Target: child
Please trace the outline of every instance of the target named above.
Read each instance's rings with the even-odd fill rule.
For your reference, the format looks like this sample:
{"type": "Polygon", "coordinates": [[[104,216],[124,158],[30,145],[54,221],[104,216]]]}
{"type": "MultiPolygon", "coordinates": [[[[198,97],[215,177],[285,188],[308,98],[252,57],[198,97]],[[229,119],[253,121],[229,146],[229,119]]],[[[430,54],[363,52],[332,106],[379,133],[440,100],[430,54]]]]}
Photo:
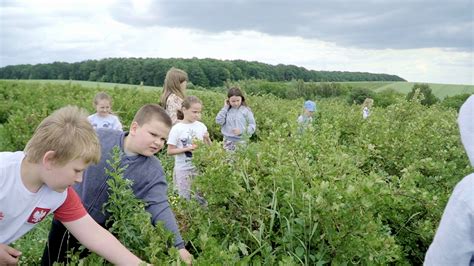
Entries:
{"type": "Polygon", "coordinates": [[[363,103],[362,107],[363,107],[362,113],[363,115],[363,119],[367,119],[370,115],[370,108],[372,107],[374,100],[370,98],[366,98],[363,103]]]}
{"type": "Polygon", "coordinates": [[[312,123],[313,119],[314,112],[316,111],[316,103],[312,101],[308,100],[304,102],[304,105],[303,114],[300,115],[297,120],[300,125],[308,125],[312,123]]]}
{"type": "Polygon", "coordinates": [[[116,238],[94,221],[84,208],[77,194],[70,186],[82,180],[83,172],[88,165],[99,162],[100,156],[100,145],[93,129],[87,119],[87,113],[77,107],[69,106],[58,110],[42,121],[29,141],[26,146],[24,152],[0,152],[0,265],[11,264],[17,264],[21,252],[7,246],[30,230],[50,213],[54,213],[54,217],[66,227],[85,246],[114,264],[131,265],[138,265],[140,260],[126,249],[116,238]]]}
{"type": "MultiPolygon", "coordinates": [[[[184,243],[179,232],[175,217],[169,205],[167,194],[167,185],[164,173],[160,162],[154,155],[162,149],[168,136],[171,125],[171,120],[164,109],[155,104],[147,104],[137,112],[130,126],[130,132],[124,132],[108,129],[98,129],[97,134],[101,145],[102,159],[96,164],[91,166],[85,170],[85,179],[83,183],[74,186],[89,214],[103,227],[110,214],[103,212],[103,206],[109,199],[107,182],[108,177],[105,172],[105,168],[111,168],[106,161],[111,160],[114,147],[118,146],[122,154],[121,159],[121,166],[126,167],[122,176],[133,181],[132,189],[136,197],[146,202],[146,209],[151,215],[153,225],[162,220],[166,228],[173,232],[175,236],[175,245],[178,249],[182,259],[190,265],[192,256],[184,247],[184,243]]],[[[72,237],[68,237],[66,229],[54,219],[49,236],[48,245],[44,251],[42,264],[50,265],[56,261],[65,263],[67,251],[77,246],[77,241],[72,237]]]]}
{"type": "Polygon", "coordinates": [[[94,129],[103,128],[107,128],[119,130],[122,130],[122,125],[118,117],[112,114],[111,109],[112,103],[112,99],[109,95],[104,92],[100,92],[95,95],[93,102],[93,105],[96,110],[96,113],[89,116],[88,119],[94,128],[94,129]]]}
{"type": "MultiPolygon", "coordinates": [[[[463,178],[456,186],[448,202],[443,214],[435,236],[426,254],[424,264],[427,265],[474,265],[474,173],[463,178]]],[[[469,158],[471,165],[474,166],[474,96],[470,96],[462,106],[459,112],[458,123],[462,142],[469,158]]]]}
{"type": "Polygon", "coordinates": [[[236,148],[236,144],[243,142],[242,137],[245,134],[250,136],[256,131],[256,124],[253,113],[247,106],[241,90],[237,86],[229,89],[227,96],[228,97],[224,102],[224,107],[219,112],[216,117],[216,122],[222,126],[221,131],[224,137],[224,148],[228,151],[234,151],[236,148]]]}
{"type": "Polygon", "coordinates": [[[197,174],[195,167],[192,164],[192,152],[198,147],[195,141],[196,139],[202,141],[206,144],[210,145],[211,141],[205,125],[199,121],[201,117],[202,103],[196,96],[187,96],[183,102],[182,109],[184,117],[181,122],[173,126],[170,132],[168,142],[168,155],[175,155],[175,163],[173,175],[174,186],[179,195],[184,198],[189,200],[191,197],[191,186],[192,180],[197,174]]]}
{"type": "Polygon", "coordinates": [[[163,87],[163,92],[161,98],[161,106],[163,106],[171,118],[173,125],[177,123],[178,121],[183,119],[183,115],[181,110],[183,101],[185,97],[187,82],[188,78],[187,73],[182,70],[173,67],[167,72],[163,87]]]}

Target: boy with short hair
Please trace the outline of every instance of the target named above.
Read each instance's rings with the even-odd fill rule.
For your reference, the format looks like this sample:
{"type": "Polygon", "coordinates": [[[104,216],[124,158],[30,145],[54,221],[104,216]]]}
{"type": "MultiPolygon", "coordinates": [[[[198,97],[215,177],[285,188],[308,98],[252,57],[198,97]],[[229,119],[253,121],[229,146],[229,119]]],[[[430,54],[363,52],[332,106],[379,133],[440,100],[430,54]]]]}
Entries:
{"type": "Polygon", "coordinates": [[[87,113],[78,107],[68,106],[56,111],[42,121],[27,144],[24,152],[0,152],[0,265],[17,263],[21,252],[8,245],[29,231],[50,213],[54,213],[55,218],[63,224],[85,246],[114,264],[131,265],[138,265],[141,261],[121,244],[113,235],[98,224],[88,215],[76,193],[70,186],[77,182],[81,182],[83,173],[89,164],[98,162],[100,158],[100,145],[93,129],[87,119],[87,113]]]}
{"type": "MultiPolygon", "coordinates": [[[[175,233],[175,245],[179,250],[182,260],[190,265],[192,258],[191,254],[184,248],[184,243],[179,232],[175,217],[169,205],[167,194],[167,182],[160,162],[154,155],[162,149],[166,141],[172,124],[170,118],[164,109],[155,104],[147,104],[138,111],[135,116],[128,132],[106,129],[98,129],[97,133],[101,146],[102,157],[98,164],[90,166],[84,173],[86,178],[82,184],[73,186],[81,198],[87,210],[94,220],[104,227],[109,214],[103,212],[103,206],[109,199],[107,181],[108,177],[105,172],[106,168],[111,169],[106,160],[111,160],[114,147],[118,146],[121,153],[121,166],[126,167],[123,173],[124,178],[133,180],[132,189],[136,197],[144,201],[146,205],[146,209],[150,214],[154,225],[159,221],[163,221],[166,228],[175,233]]],[[[42,261],[43,265],[50,265],[57,261],[62,262],[67,261],[66,253],[73,247],[77,246],[77,241],[72,237],[68,237],[66,229],[58,221],[54,220],[49,236],[49,240],[44,252],[42,261]]]]}
{"type": "MultiPolygon", "coordinates": [[[[433,240],[425,256],[424,265],[474,265],[474,173],[463,178],[456,186],[448,202],[433,240]]],[[[458,123],[462,142],[472,166],[474,166],[474,94],[466,100],[460,109],[458,117],[458,123]]]]}

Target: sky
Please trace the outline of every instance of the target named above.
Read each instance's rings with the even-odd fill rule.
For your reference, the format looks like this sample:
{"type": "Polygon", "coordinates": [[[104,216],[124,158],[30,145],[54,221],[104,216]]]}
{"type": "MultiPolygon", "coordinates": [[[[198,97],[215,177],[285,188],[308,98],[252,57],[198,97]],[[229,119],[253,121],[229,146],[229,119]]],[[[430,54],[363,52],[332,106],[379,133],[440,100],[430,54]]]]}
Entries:
{"type": "Polygon", "coordinates": [[[193,58],[238,59],[261,62],[274,65],[289,64],[304,67],[311,70],[371,72],[397,75],[411,82],[420,82],[474,85],[474,0],[238,0],[0,0],[0,66],[60,62],[74,62],[115,57],[170,58],[193,58]]]}

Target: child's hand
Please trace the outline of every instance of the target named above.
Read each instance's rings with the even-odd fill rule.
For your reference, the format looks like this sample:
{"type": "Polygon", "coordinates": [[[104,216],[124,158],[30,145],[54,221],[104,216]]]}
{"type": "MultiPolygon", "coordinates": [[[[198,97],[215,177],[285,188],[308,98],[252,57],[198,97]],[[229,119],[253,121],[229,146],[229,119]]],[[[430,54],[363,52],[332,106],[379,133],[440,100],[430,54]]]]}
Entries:
{"type": "Polygon", "coordinates": [[[205,144],[210,145],[211,145],[211,140],[208,132],[206,131],[203,136],[203,140],[205,144]]]}
{"type": "Polygon", "coordinates": [[[238,128],[233,128],[232,131],[233,134],[237,135],[237,136],[241,134],[241,130],[238,128]]]}
{"type": "Polygon", "coordinates": [[[187,264],[185,265],[192,265],[192,262],[193,256],[184,248],[178,250],[181,260],[187,264]]]}
{"type": "Polygon", "coordinates": [[[188,150],[189,151],[193,151],[199,146],[196,144],[192,144],[189,146],[187,146],[188,150]]]}
{"type": "Polygon", "coordinates": [[[9,265],[11,264],[16,265],[18,262],[18,258],[21,254],[21,252],[11,247],[4,244],[0,244],[0,265],[9,265]]]}
{"type": "Polygon", "coordinates": [[[228,99],[225,99],[224,102],[224,107],[229,106],[229,103],[228,99]]]}

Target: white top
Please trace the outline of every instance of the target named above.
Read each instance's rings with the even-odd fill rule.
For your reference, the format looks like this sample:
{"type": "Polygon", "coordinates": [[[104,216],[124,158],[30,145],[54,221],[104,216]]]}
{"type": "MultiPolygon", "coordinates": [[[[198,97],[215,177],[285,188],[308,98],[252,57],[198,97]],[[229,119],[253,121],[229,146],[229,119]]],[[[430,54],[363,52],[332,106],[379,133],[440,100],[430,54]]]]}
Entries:
{"type": "Polygon", "coordinates": [[[24,157],[24,152],[0,152],[0,242],[8,244],[12,242],[30,230],[48,214],[53,212],[62,205],[67,196],[67,191],[60,193],[52,190],[46,186],[42,186],[38,192],[34,193],[30,192],[24,185],[21,179],[20,172],[21,163],[24,157]]]}
{"type": "MultiPolygon", "coordinates": [[[[169,137],[167,143],[175,146],[179,148],[187,147],[193,144],[193,139],[197,139],[202,141],[204,135],[207,131],[207,128],[202,122],[196,121],[190,124],[182,123],[178,123],[173,126],[169,134],[169,137]]],[[[174,155],[175,157],[175,166],[174,166],[176,170],[188,170],[193,169],[192,160],[192,152],[187,152],[183,153],[174,155]]]]}
{"type": "Polygon", "coordinates": [[[471,95],[465,102],[461,107],[459,112],[458,119],[458,123],[461,135],[461,139],[469,159],[472,166],[474,167],[474,95],[471,95]]]}
{"type": "Polygon", "coordinates": [[[438,265],[442,266],[447,265],[474,265],[474,174],[470,174],[457,184],[451,196],[445,209],[434,239],[427,252],[425,258],[424,265],[438,265]]]}
{"type": "Polygon", "coordinates": [[[122,131],[122,125],[118,117],[114,115],[110,114],[105,117],[100,116],[96,113],[94,114],[89,116],[88,119],[94,128],[95,129],[102,128],[113,129],[122,131]]]}
{"type": "Polygon", "coordinates": [[[367,119],[370,114],[370,111],[368,107],[364,107],[363,110],[363,118],[366,119],[367,119]]]}

